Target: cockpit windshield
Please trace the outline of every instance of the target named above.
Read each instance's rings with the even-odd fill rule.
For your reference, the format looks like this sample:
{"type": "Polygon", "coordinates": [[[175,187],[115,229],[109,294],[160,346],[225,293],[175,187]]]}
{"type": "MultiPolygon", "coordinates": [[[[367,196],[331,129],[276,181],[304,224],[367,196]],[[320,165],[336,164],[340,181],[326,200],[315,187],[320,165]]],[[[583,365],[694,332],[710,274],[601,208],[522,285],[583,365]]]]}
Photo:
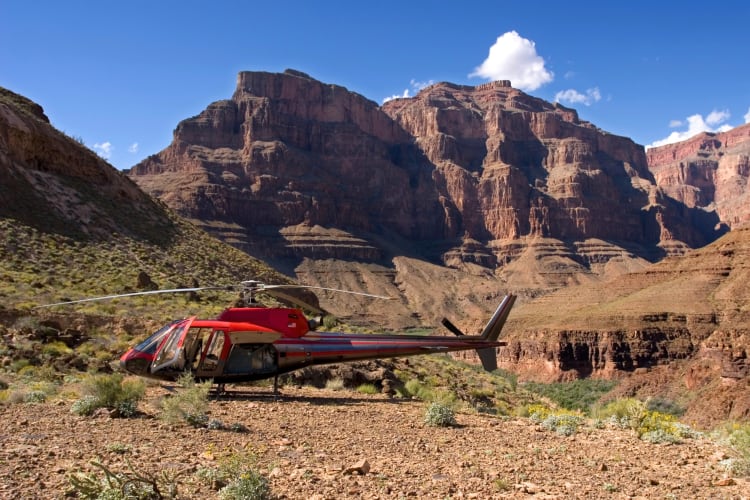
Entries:
{"type": "Polygon", "coordinates": [[[137,345],[136,345],[134,349],[140,352],[153,355],[156,351],[159,345],[166,335],[168,335],[180,321],[175,321],[163,327],[143,341],[137,345]]]}

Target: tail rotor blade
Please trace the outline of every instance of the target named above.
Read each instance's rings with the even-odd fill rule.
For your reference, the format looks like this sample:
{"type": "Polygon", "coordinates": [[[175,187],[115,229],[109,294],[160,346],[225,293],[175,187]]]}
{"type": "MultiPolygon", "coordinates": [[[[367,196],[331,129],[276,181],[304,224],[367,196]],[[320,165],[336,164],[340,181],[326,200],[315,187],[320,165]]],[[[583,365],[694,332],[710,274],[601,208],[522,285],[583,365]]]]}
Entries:
{"type": "Polygon", "coordinates": [[[457,336],[465,336],[465,335],[462,331],[446,318],[443,318],[441,322],[446,328],[457,336]]]}

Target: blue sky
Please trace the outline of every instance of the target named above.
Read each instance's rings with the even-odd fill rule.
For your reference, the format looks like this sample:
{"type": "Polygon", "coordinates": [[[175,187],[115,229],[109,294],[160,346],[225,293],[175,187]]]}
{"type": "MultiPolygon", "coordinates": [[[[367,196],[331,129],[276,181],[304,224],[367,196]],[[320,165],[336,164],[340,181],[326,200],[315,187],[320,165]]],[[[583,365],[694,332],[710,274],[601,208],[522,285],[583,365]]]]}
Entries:
{"type": "Polygon", "coordinates": [[[56,128],[82,140],[119,168],[128,168],[169,145],[177,122],[197,114],[213,101],[231,97],[239,70],[280,72],[288,68],[300,70],[325,83],[341,85],[379,103],[392,96],[414,96],[423,85],[443,81],[474,86],[495,79],[510,79],[514,86],[542,99],[560,102],[578,110],[580,117],[611,133],[627,136],[644,145],[685,138],[701,130],[721,130],[750,122],[750,2],[656,2],[633,0],[627,2],[485,1],[462,2],[398,1],[362,2],[324,1],[150,1],[108,2],[3,0],[0,9],[0,85],[40,103],[56,128]]]}

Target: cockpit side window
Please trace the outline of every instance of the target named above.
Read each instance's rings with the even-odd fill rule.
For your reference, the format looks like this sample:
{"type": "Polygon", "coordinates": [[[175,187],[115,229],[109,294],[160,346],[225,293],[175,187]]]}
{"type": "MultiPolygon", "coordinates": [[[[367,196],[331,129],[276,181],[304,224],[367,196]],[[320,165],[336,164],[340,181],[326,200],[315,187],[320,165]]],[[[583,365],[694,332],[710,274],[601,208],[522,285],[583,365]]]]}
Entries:
{"type": "Polygon", "coordinates": [[[157,348],[166,335],[168,335],[178,322],[177,320],[163,327],[143,341],[137,345],[136,345],[134,349],[140,352],[152,355],[156,352],[157,348]]]}

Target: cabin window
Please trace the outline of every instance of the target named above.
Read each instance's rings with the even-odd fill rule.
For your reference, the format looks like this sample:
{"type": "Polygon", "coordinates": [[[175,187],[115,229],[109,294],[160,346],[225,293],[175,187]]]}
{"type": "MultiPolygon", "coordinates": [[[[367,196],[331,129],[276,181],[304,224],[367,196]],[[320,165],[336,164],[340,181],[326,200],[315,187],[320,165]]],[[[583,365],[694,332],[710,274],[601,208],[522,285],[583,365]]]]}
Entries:
{"type": "Polygon", "coordinates": [[[234,345],[228,359],[227,369],[227,373],[233,374],[248,373],[272,373],[276,368],[276,352],[272,345],[266,344],[246,344],[242,345],[234,345]]]}
{"type": "Polygon", "coordinates": [[[218,365],[224,345],[224,331],[215,331],[212,336],[207,349],[205,358],[201,367],[204,370],[214,370],[218,365]]]}

